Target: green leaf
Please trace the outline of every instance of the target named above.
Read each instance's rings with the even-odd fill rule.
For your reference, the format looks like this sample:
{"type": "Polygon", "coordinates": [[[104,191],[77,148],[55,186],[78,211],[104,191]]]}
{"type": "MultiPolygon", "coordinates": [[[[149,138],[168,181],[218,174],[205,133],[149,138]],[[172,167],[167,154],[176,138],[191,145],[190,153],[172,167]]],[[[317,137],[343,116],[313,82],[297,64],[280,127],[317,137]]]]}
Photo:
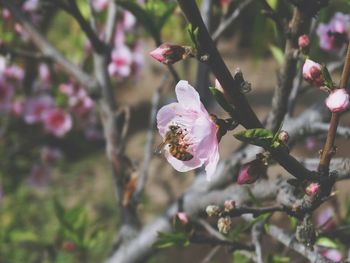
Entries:
{"type": "Polygon", "coordinates": [[[333,82],[330,74],[326,66],[324,65],[323,64],[321,68],[322,70],[322,74],[324,78],[325,86],[326,86],[330,89],[333,89],[333,82]]]}
{"type": "Polygon", "coordinates": [[[259,146],[266,148],[271,147],[273,143],[274,134],[269,130],[262,128],[258,128],[256,129],[249,129],[238,133],[234,135],[238,140],[251,144],[259,146]]]}
{"type": "Polygon", "coordinates": [[[30,242],[28,241],[34,242],[39,241],[39,239],[37,235],[33,232],[29,230],[25,231],[17,229],[10,232],[10,240],[14,242],[30,242]]]}
{"type": "Polygon", "coordinates": [[[290,258],[288,257],[278,256],[268,255],[267,263],[285,263],[290,262],[290,258]]]}
{"type": "Polygon", "coordinates": [[[164,13],[159,19],[158,24],[158,28],[160,32],[164,26],[171,16],[175,10],[177,6],[176,2],[170,2],[168,5],[168,7],[164,13]]]}
{"type": "Polygon", "coordinates": [[[274,45],[270,45],[270,50],[273,56],[280,66],[281,65],[284,63],[284,52],[278,47],[274,45]]]}
{"type": "Polygon", "coordinates": [[[251,260],[242,254],[238,251],[236,251],[233,253],[233,257],[232,259],[234,263],[248,263],[252,262],[251,260]]]}
{"type": "Polygon", "coordinates": [[[329,238],[325,237],[321,237],[317,239],[316,243],[317,245],[329,248],[334,248],[334,249],[338,248],[338,246],[336,242],[329,238]]]}
{"type": "Polygon", "coordinates": [[[130,12],[136,17],[138,21],[142,21],[142,23],[145,29],[154,39],[159,40],[160,38],[160,31],[155,21],[155,17],[153,16],[139,5],[137,3],[129,1],[125,0],[121,1],[116,2],[122,7],[130,12]]]}
{"type": "Polygon", "coordinates": [[[175,246],[180,247],[187,247],[190,243],[189,238],[187,234],[183,232],[178,232],[170,233],[158,232],[158,239],[153,245],[155,248],[162,249],[173,247],[175,246]]]}
{"type": "Polygon", "coordinates": [[[232,106],[227,102],[222,92],[217,89],[213,87],[209,87],[209,89],[211,93],[216,100],[223,109],[227,112],[231,114],[234,110],[232,106]]]}
{"type": "Polygon", "coordinates": [[[188,26],[188,31],[192,42],[194,46],[195,47],[197,48],[198,47],[198,43],[199,29],[198,27],[192,27],[194,26],[190,23],[188,26]]]}

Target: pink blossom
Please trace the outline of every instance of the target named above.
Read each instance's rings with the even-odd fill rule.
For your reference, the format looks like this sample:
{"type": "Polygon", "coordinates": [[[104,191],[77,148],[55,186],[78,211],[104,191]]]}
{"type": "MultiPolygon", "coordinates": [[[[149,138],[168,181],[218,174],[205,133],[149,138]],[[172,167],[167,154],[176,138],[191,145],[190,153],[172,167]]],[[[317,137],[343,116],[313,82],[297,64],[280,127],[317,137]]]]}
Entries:
{"type": "Polygon", "coordinates": [[[6,68],[5,67],[4,74],[7,78],[16,80],[21,81],[23,80],[24,76],[24,72],[22,68],[18,66],[14,65],[12,66],[10,66],[6,68]]]}
{"type": "Polygon", "coordinates": [[[303,49],[307,48],[310,44],[310,39],[308,35],[304,34],[305,35],[301,35],[298,39],[298,42],[299,48],[303,49]]]}
{"type": "Polygon", "coordinates": [[[320,212],[317,217],[317,225],[320,229],[322,233],[324,233],[328,232],[335,227],[336,223],[334,217],[334,212],[333,208],[329,207],[327,207],[320,212]]]}
{"type": "Polygon", "coordinates": [[[142,67],[144,64],[144,59],[142,46],[140,42],[136,42],[133,48],[133,57],[132,70],[136,77],[139,77],[142,67]]]}
{"type": "Polygon", "coordinates": [[[183,59],[186,52],[186,49],[182,46],[165,43],[149,53],[155,59],[160,62],[164,64],[173,64],[182,59],[183,59]]]}
{"type": "Polygon", "coordinates": [[[266,167],[262,162],[261,160],[257,159],[254,160],[249,162],[243,165],[240,169],[237,180],[237,184],[250,184],[254,183],[257,179],[265,175],[266,173],[266,167]]]}
{"type": "Polygon", "coordinates": [[[123,29],[127,31],[131,30],[134,26],[136,24],[136,20],[135,16],[130,13],[131,12],[125,11],[124,10],[122,17],[122,21],[121,19],[122,24],[121,24],[123,29]]]}
{"type": "Polygon", "coordinates": [[[6,112],[10,110],[11,108],[11,100],[14,94],[14,87],[3,79],[1,77],[0,80],[0,111],[4,111],[6,112]]]}
{"type": "Polygon", "coordinates": [[[336,249],[327,249],[322,252],[322,255],[328,259],[333,261],[335,262],[339,262],[341,261],[343,257],[340,251],[336,249]]]}
{"type": "Polygon", "coordinates": [[[322,66],[319,64],[309,59],[306,59],[306,60],[303,67],[303,75],[304,79],[311,83],[311,84],[315,85],[319,87],[323,85],[324,83],[324,79],[322,71],[322,66]]]}
{"type": "Polygon", "coordinates": [[[10,19],[11,17],[11,13],[7,8],[3,8],[2,12],[2,16],[5,21],[10,19]]]}
{"type": "Polygon", "coordinates": [[[129,48],[125,45],[120,45],[112,51],[112,58],[111,62],[108,66],[108,70],[110,75],[118,78],[123,78],[129,76],[131,72],[131,66],[133,61],[133,57],[131,52],[129,48]]]}
{"type": "Polygon", "coordinates": [[[157,115],[157,125],[160,134],[164,139],[172,127],[177,129],[176,133],[178,137],[178,145],[193,157],[191,159],[184,161],[173,156],[170,152],[170,144],[167,144],[164,149],[165,156],[168,162],[178,171],[185,172],[199,167],[205,165],[207,180],[211,180],[215,173],[216,167],[219,160],[219,156],[217,134],[217,127],[204,107],[196,90],[186,81],[181,80],[177,85],[175,89],[178,103],[172,103],[161,108],[157,115]]]}
{"type": "Polygon", "coordinates": [[[100,12],[106,10],[109,4],[110,0],[93,0],[92,5],[93,3],[93,8],[98,12],[100,12]]]}
{"type": "Polygon", "coordinates": [[[325,102],[327,107],[328,107],[331,112],[342,112],[348,107],[349,103],[349,95],[345,89],[336,89],[330,93],[325,102]]]}
{"type": "Polygon", "coordinates": [[[43,63],[40,63],[39,66],[38,70],[39,72],[39,77],[41,81],[42,81],[45,86],[49,86],[49,85],[51,81],[51,73],[49,68],[47,64],[43,63]]]}
{"type": "Polygon", "coordinates": [[[68,102],[73,111],[79,115],[83,115],[87,113],[93,108],[94,104],[93,100],[88,96],[86,92],[83,88],[79,88],[75,93],[70,96],[68,102]]]}
{"type": "Polygon", "coordinates": [[[27,12],[33,12],[37,10],[39,6],[39,0],[26,0],[23,5],[23,10],[27,12]]]}
{"type": "Polygon", "coordinates": [[[350,16],[342,13],[338,12],[333,17],[328,24],[320,23],[317,29],[317,33],[320,39],[320,47],[327,51],[339,51],[344,45],[348,40],[349,36],[348,32],[350,25],[350,16]]]}
{"type": "Polygon", "coordinates": [[[181,223],[181,224],[186,225],[189,223],[189,219],[187,214],[184,212],[178,212],[176,215],[179,220],[181,223]]]}
{"type": "Polygon", "coordinates": [[[305,188],[305,193],[310,196],[313,196],[319,193],[320,189],[320,185],[317,183],[313,183],[315,182],[311,183],[305,188]]]}
{"type": "Polygon", "coordinates": [[[14,116],[18,117],[22,116],[22,115],[24,111],[25,104],[24,100],[20,99],[19,99],[15,101],[14,101],[11,106],[11,112],[14,116]]]}
{"type": "Polygon", "coordinates": [[[24,119],[26,123],[31,124],[39,122],[43,120],[43,116],[46,111],[54,107],[54,101],[52,97],[47,95],[42,95],[40,96],[28,99],[25,106],[24,113],[24,119]]]}
{"type": "Polygon", "coordinates": [[[72,126],[72,120],[71,115],[67,113],[63,110],[58,108],[57,108],[46,110],[43,117],[44,126],[47,131],[58,137],[63,137],[67,132],[71,130],[72,126]]]}
{"type": "Polygon", "coordinates": [[[66,95],[68,95],[69,96],[74,94],[75,92],[75,88],[73,84],[74,83],[63,83],[59,85],[59,90],[66,95]]]}

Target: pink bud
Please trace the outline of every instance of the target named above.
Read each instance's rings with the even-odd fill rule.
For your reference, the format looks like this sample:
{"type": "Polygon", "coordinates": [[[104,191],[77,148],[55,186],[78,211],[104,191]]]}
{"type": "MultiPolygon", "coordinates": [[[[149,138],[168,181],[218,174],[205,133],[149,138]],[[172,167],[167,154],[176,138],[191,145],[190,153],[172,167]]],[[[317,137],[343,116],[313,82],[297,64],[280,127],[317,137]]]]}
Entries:
{"type": "Polygon", "coordinates": [[[304,79],[314,85],[319,87],[323,85],[324,83],[324,78],[322,72],[322,66],[319,64],[309,59],[306,59],[306,60],[303,67],[303,75],[304,79]]]}
{"type": "Polygon", "coordinates": [[[237,184],[250,184],[254,183],[257,179],[266,173],[266,166],[258,159],[257,159],[243,165],[240,170],[239,173],[237,180],[237,184]]]}
{"type": "Polygon", "coordinates": [[[317,183],[310,183],[305,189],[305,193],[310,196],[314,196],[315,195],[319,192],[320,188],[320,185],[317,183]]]}
{"type": "Polygon", "coordinates": [[[183,225],[187,225],[189,223],[189,219],[186,213],[184,212],[178,212],[177,215],[176,215],[179,220],[183,225]]]}
{"type": "Polygon", "coordinates": [[[349,103],[349,95],[345,89],[337,89],[333,91],[332,91],[328,97],[325,102],[327,107],[329,108],[331,112],[342,112],[348,107],[349,103]]]}
{"type": "Polygon", "coordinates": [[[178,45],[174,45],[165,43],[160,46],[154,50],[150,52],[150,55],[155,59],[164,64],[173,64],[182,59],[183,59],[186,52],[186,49],[183,47],[178,45]]]}
{"type": "Polygon", "coordinates": [[[342,259],[343,258],[341,252],[339,250],[335,249],[328,249],[324,251],[323,250],[322,255],[328,259],[329,259],[335,262],[340,262],[342,259]]]}
{"type": "Polygon", "coordinates": [[[304,49],[308,47],[310,44],[310,40],[308,36],[309,35],[303,34],[305,35],[301,35],[298,39],[298,44],[300,48],[300,49],[304,49]]]}

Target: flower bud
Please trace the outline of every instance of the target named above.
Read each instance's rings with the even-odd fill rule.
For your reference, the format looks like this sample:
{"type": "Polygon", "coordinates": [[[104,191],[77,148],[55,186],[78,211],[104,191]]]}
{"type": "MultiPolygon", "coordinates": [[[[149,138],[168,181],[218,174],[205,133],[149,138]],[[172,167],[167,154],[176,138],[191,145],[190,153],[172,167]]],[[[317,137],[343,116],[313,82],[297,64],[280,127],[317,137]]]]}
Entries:
{"type": "Polygon", "coordinates": [[[176,215],[179,220],[180,221],[182,225],[187,225],[189,223],[189,219],[186,213],[184,212],[178,212],[176,215]]]}
{"type": "Polygon", "coordinates": [[[289,134],[285,131],[281,131],[278,135],[278,139],[280,142],[284,142],[284,143],[288,142],[289,138],[289,134]]]}
{"type": "Polygon", "coordinates": [[[150,55],[155,59],[164,64],[173,64],[181,60],[186,58],[188,54],[188,50],[184,47],[179,45],[174,45],[166,43],[164,43],[154,50],[150,52],[150,55]]]}
{"type": "Polygon", "coordinates": [[[224,210],[225,212],[229,212],[233,210],[234,208],[235,210],[236,204],[234,200],[226,200],[224,203],[224,210]]]}
{"type": "Polygon", "coordinates": [[[219,215],[220,212],[220,208],[218,206],[214,205],[210,205],[206,207],[206,212],[209,217],[215,216],[219,215]]]}
{"type": "Polygon", "coordinates": [[[309,59],[306,59],[306,60],[303,67],[303,75],[304,79],[310,83],[319,87],[323,85],[324,83],[324,77],[322,71],[322,66],[319,64],[309,59]]]}
{"type": "Polygon", "coordinates": [[[310,40],[308,35],[304,34],[305,35],[301,35],[298,39],[298,44],[300,49],[304,50],[309,47],[310,43],[310,40]]]}
{"type": "Polygon", "coordinates": [[[220,233],[227,234],[230,230],[232,226],[232,221],[230,217],[222,217],[221,219],[220,217],[217,223],[217,227],[220,233]]]}
{"type": "Polygon", "coordinates": [[[238,176],[237,180],[237,184],[251,184],[255,182],[258,178],[266,173],[266,170],[267,166],[263,164],[261,160],[257,159],[254,160],[243,165],[240,170],[238,176]]]}
{"type": "Polygon", "coordinates": [[[318,193],[320,189],[320,185],[317,183],[310,183],[305,189],[305,193],[310,196],[314,196],[314,195],[318,194],[318,193]]]}
{"type": "Polygon", "coordinates": [[[348,107],[349,103],[349,95],[345,89],[337,89],[333,91],[332,91],[328,97],[325,102],[327,107],[329,108],[331,112],[342,112],[348,107]]]}

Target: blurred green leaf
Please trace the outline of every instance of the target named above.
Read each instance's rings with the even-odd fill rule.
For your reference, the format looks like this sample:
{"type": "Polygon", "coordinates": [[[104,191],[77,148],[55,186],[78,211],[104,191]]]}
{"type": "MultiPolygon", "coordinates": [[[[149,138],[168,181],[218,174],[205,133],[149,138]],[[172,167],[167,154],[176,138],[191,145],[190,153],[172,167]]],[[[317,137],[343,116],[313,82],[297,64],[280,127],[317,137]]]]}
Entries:
{"type": "Polygon", "coordinates": [[[32,241],[38,241],[38,239],[37,235],[33,232],[29,230],[14,230],[10,232],[10,237],[11,241],[17,242],[32,241]]]}
{"type": "Polygon", "coordinates": [[[175,2],[171,2],[167,5],[168,7],[163,14],[163,15],[160,16],[158,24],[159,30],[161,31],[164,26],[171,16],[175,10],[177,6],[177,3],[175,2]]]}
{"type": "Polygon", "coordinates": [[[321,237],[317,239],[316,243],[317,245],[329,248],[338,248],[338,246],[336,242],[331,239],[327,237],[321,237]]]}
{"type": "Polygon", "coordinates": [[[153,245],[155,248],[162,249],[173,247],[175,246],[180,247],[187,247],[190,243],[188,235],[184,232],[178,232],[170,233],[158,232],[158,239],[153,245]]]}
{"type": "Polygon", "coordinates": [[[278,63],[279,65],[283,65],[284,61],[284,54],[283,50],[278,47],[274,45],[270,45],[270,50],[273,56],[278,63]]]}
{"type": "Polygon", "coordinates": [[[285,263],[290,262],[290,258],[288,257],[279,256],[269,255],[267,259],[267,263],[285,263]]]}
{"type": "Polygon", "coordinates": [[[324,78],[325,86],[329,88],[329,89],[333,89],[334,86],[333,83],[331,76],[326,66],[324,65],[323,64],[321,68],[322,70],[322,74],[324,78]]]}
{"type": "Polygon", "coordinates": [[[145,29],[154,39],[159,40],[160,38],[160,33],[159,29],[155,23],[155,18],[151,16],[149,12],[148,12],[135,2],[128,1],[122,0],[124,1],[118,1],[118,4],[122,7],[130,12],[135,16],[137,20],[141,22],[145,29]]]}
{"type": "Polygon", "coordinates": [[[233,263],[248,263],[252,262],[251,260],[242,254],[238,251],[236,251],[233,253],[233,257],[232,259],[233,263]]]}

